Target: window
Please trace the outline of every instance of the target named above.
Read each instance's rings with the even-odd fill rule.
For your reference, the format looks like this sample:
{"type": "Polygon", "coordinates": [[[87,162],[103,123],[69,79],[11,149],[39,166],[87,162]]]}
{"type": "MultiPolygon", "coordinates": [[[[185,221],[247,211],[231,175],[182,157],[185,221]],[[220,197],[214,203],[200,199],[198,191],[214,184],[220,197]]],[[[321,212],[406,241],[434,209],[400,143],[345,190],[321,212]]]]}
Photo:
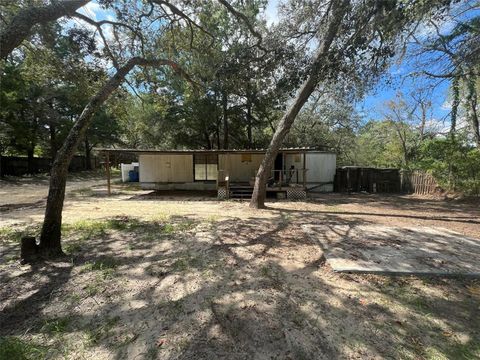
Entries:
{"type": "Polygon", "coordinates": [[[194,154],[194,181],[213,181],[217,180],[218,162],[218,154],[194,154]]]}

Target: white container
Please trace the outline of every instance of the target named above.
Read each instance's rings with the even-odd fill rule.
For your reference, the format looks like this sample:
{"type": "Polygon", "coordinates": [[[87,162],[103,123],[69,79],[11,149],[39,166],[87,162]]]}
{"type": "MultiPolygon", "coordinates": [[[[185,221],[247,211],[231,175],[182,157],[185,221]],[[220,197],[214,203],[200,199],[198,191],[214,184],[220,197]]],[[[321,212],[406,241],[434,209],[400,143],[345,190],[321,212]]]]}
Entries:
{"type": "Polygon", "coordinates": [[[129,164],[121,164],[121,168],[122,182],[129,182],[129,171],[134,170],[134,168],[139,166],[139,163],[137,162],[129,164]]]}

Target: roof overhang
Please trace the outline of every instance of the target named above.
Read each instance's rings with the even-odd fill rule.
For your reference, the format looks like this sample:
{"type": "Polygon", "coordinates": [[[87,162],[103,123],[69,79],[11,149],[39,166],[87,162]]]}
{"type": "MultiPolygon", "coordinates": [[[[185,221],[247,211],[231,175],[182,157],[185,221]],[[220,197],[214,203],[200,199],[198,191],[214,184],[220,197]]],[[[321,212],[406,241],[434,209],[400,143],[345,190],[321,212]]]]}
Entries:
{"type": "MultiPolygon", "coordinates": [[[[262,154],[266,153],[267,149],[242,149],[220,150],[208,150],[204,149],[194,150],[168,150],[146,149],[123,149],[101,148],[94,148],[94,150],[101,153],[118,154],[160,154],[228,154],[242,153],[247,154],[262,154]]],[[[312,148],[283,148],[278,151],[284,153],[323,153],[336,154],[331,151],[323,151],[312,148]]]]}

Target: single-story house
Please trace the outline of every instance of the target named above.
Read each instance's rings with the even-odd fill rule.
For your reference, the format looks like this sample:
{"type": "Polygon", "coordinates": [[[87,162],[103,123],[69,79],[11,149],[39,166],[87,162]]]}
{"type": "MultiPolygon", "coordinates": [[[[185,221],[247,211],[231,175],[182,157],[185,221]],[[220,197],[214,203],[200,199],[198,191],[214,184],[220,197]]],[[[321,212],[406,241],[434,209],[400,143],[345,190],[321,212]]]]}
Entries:
{"type": "MultiPolygon", "coordinates": [[[[217,190],[219,197],[246,197],[251,195],[254,177],[262,161],[266,151],[262,149],[246,150],[143,150],[121,149],[96,149],[107,156],[117,153],[132,153],[138,156],[139,182],[142,188],[156,190],[217,190]]],[[[336,154],[328,151],[323,151],[307,148],[289,148],[280,150],[267,185],[267,192],[277,193],[279,197],[296,198],[305,197],[308,191],[328,192],[333,191],[333,185],[336,167],[336,154]]]]}

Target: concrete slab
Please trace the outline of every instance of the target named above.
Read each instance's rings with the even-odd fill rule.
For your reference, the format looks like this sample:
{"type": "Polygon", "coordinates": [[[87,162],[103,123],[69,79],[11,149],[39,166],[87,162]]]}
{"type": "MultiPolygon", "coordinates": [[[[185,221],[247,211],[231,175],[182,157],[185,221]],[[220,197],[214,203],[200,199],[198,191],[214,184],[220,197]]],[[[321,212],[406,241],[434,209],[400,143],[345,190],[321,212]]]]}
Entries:
{"type": "Polygon", "coordinates": [[[480,277],[480,239],[469,237],[446,229],[423,227],[393,227],[378,225],[303,225],[304,232],[314,240],[319,242],[325,253],[326,262],[337,272],[349,272],[387,274],[454,276],[458,275],[480,277]]]}

